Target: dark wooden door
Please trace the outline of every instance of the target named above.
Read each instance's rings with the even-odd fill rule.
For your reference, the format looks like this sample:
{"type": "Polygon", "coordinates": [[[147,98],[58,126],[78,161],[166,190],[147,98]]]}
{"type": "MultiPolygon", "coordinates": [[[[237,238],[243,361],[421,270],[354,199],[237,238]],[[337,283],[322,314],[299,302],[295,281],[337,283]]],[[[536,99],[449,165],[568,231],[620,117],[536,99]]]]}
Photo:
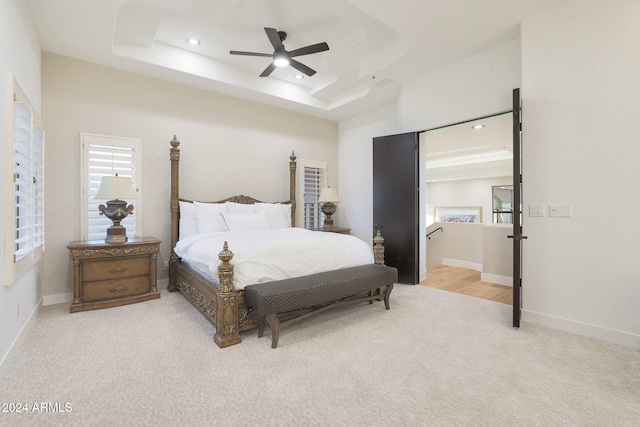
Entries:
{"type": "Polygon", "coordinates": [[[419,230],[419,170],[418,165],[419,147],[418,132],[373,138],[373,219],[374,227],[379,227],[384,238],[385,256],[385,264],[398,268],[399,283],[416,285],[419,281],[419,230]]]}
{"type": "Polygon", "coordinates": [[[522,258],[522,240],[528,237],[522,235],[522,167],[522,155],[521,151],[522,145],[522,114],[520,94],[519,89],[513,89],[513,185],[514,191],[513,214],[513,235],[509,236],[513,241],[513,327],[520,327],[522,295],[521,262],[522,258]]]}

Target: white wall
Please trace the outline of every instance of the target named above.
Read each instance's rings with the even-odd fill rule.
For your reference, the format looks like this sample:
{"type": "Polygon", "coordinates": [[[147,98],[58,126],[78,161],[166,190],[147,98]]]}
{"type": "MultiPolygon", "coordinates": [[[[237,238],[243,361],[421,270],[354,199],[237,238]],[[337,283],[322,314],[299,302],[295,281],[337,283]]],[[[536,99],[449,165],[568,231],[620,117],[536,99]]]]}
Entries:
{"type": "Polygon", "coordinates": [[[640,225],[636,215],[640,210],[640,176],[637,171],[640,149],[640,2],[633,0],[575,0],[522,22],[522,89],[524,125],[524,205],[539,204],[550,204],[572,204],[572,218],[524,218],[524,229],[528,239],[524,245],[523,272],[523,297],[524,319],[608,339],[640,348],[640,272],[638,268],[640,225]]]}
{"type": "MultiPolygon", "coordinates": [[[[355,234],[364,239],[369,238],[373,231],[372,206],[372,141],[374,137],[428,129],[451,124],[477,117],[486,116],[511,110],[511,91],[519,85],[520,72],[519,41],[513,41],[420,78],[403,85],[397,105],[391,105],[339,123],[340,143],[339,149],[340,165],[340,194],[346,194],[340,208],[343,222],[353,229],[355,234]]],[[[421,188],[421,221],[425,220],[427,196],[425,188],[421,188]]],[[[426,278],[426,256],[420,256],[420,279],[426,278]]],[[[420,236],[420,253],[426,253],[426,237],[420,236]]],[[[425,156],[425,145],[421,137],[421,156],[425,156]]],[[[427,228],[423,222],[421,229],[427,228]]]]}
{"type": "Polygon", "coordinates": [[[483,236],[484,224],[474,223],[444,223],[440,222],[434,224],[427,228],[428,233],[441,227],[443,230],[434,232],[427,241],[428,259],[427,263],[429,268],[440,265],[451,265],[481,271],[483,267],[483,236]]]}
{"type": "Polygon", "coordinates": [[[373,156],[373,137],[389,135],[396,133],[398,128],[395,105],[389,105],[368,113],[339,123],[340,142],[339,147],[339,172],[340,182],[339,191],[341,202],[338,208],[341,214],[340,226],[351,227],[351,233],[364,240],[371,241],[373,234],[373,215],[372,211],[373,199],[373,172],[372,168],[373,156]]]}
{"type": "MultiPolygon", "coordinates": [[[[11,188],[10,184],[13,171],[6,169],[4,159],[6,148],[5,144],[13,144],[13,140],[5,137],[5,129],[6,98],[12,94],[6,94],[4,84],[5,72],[11,72],[35,109],[40,113],[41,98],[40,87],[40,48],[25,5],[22,0],[2,0],[0,4],[0,69],[2,81],[0,88],[0,134],[2,138],[0,169],[0,198],[3,202],[0,211],[0,260],[12,256],[12,249],[4,247],[4,226],[6,211],[4,201],[11,188]]],[[[0,283],[0,378],[6,370],[27,330],[33,315],[37,312],[40,300],[39,283],[41,272],[40,265],[36,265],[11,284],[0,283]]],[[[4,260],[0,264],[0,278],[4,278],[4,260]]]]}
{"type": "MultiPolygon", "coordinates": [[[[180,195],[186,198],[204,200],[217,200],[242,193],[265,201],[281,201],[289,199],[289,155],[294,149],[298,158],[328,161],[329,185],[338,186],[338,123],[263,105],[95,65],[61,56],[44,53],[43,58],[43,119],[47,126],[47,182],[52,184],[47,186],[46,203],[47,250],[43,266],[47,279],[43,285],[44,303],[69,301],[72,290],[71,266],[66,247],[68,243],[79,238],[80,174],[80,132],[138,138],[142,140],[143,177],[140,189],[144,205],[142,235],[157,237],[163,241],[158,259],[159,268],[168,259],[170,251],[170,179],[169,142],[175,133],[181,142],[180,180],[180,195]]],[[[161,269],[159,279],[167,276],[161,269]]]]}
{"type": "Polygon", "coordinates": [[[513,177],[507,177],[493,178],[427,183],[428,198],[427,219],[428,224],[434,221],[435,207],[449,207],[482,206],[482,223],[487,224],[492,224],[492,187],[502,185],[513,185],[513,177]]]}
{"type": "MultiPolygon", "coordinates": [[[[640,348],[640,273],[637,268],[637,238],[640,234],[640,223],[632,216],[640,210],[640,176],[637,172],[637,161],[640,157],[640,83],[640,56],[640,2],[633,0],[573,0],[523,22],[521,49],[518,40],[405,84],[398,102],[396,115],[389,114],[383,122],[389,125],[380,129],[376,120],[350,127],[348,133],[341,133],[340,162],[341,186],[348,186],[354,192],[369,190],[371,167],[368,159],[361,159],[351,147],[367,147],[381,129],[386,134],[426,129],[511,109],[511,90],[521,86],[523,99],[524,211],[533,203],[547,204],[570,203],[574,209],[572,218],[524,217],[525,242],[523,256],[523,324],[534,322],[640,348]],[[357,168],[351,166],[361,160],[357,168]]],[[[372,207],[369,199],[348,207],[350,217],[370,218],[372,207]]]]}
{"type": "Polygon", "coordinates": [[[403,85],[398,103],[398,120],[400,124],[400,130],[405,132],[425,130],[512,110],[512,90],[520,86],[520,40],[514,40],[498,47],[423,76],[403,85]]]}

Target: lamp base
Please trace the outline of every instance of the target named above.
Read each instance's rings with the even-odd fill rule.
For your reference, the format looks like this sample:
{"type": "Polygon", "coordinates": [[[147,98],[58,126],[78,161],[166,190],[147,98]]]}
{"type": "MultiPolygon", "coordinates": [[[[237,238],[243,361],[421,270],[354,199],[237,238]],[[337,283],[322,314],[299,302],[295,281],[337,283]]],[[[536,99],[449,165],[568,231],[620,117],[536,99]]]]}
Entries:
{"type": "Polygon", "coordinates": [[[331,229],[334,227],[334,223],[333,219],[329,216],[326,216],[324,220],[323,229],[331,229]]]}
{"type": "Polygon", "coordinates": [[[104,243],[125,243],[128,239],[126,235],[126,228],[119,223],[130,214],[134,209],[133,205],[127,206],[127,202],[116,199],[107,202],[106,206],[101,204],[98,208],[101,215],[104,215],[108,218],[113,221],[113,225],[107,229],[107,236],[104,243]]]}
{"type": "Polygon", "coordinates": [[[337,206],[334,203],[330,202],[326,202],[321,206],[321,210],[325,215],[324,223],[323,227],[324,229],[328,229],[333,228],[333,220],[331,217],[336,211],[337,206]]]}
{"type": "Polygon", "coordinates": [[[126,228],[120,225],[116,226],[112,226],[107,229],[107,235],[104,243],[111,244],[118,244],[127,242],[128,238],[126,234],[126,228]]]}

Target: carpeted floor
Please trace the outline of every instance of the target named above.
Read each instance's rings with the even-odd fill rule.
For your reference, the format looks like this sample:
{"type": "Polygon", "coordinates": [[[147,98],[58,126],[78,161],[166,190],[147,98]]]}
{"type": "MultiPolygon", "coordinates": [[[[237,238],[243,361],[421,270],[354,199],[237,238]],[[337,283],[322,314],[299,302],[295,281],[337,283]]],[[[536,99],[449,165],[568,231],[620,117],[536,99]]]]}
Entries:
{"type": "Polygon", "coordinates": [[[391,297],[391,310],[385,311],[382,303],[341,307],[283,329],[277,349],[270,349],[270,330],[259,340],[255,331],[242,334],[243,343],[221,350],[212,342],[213,328],[180,294],[163,291],[161,299],[123,307],[71,314],[67,305],[44,307],[12,366],[1,382],[0,397],[3,411],[10,404],[26,404],[27,412],[0,412],[1,426],[203,426],[210,425],[233,426],[265,425],[276,426],[343,425],[356,426],[633,426],[640,425],[640,351],[527,324],[516,330],[510,327],[511,306],[420,286],[396,285],[391,297]]]}

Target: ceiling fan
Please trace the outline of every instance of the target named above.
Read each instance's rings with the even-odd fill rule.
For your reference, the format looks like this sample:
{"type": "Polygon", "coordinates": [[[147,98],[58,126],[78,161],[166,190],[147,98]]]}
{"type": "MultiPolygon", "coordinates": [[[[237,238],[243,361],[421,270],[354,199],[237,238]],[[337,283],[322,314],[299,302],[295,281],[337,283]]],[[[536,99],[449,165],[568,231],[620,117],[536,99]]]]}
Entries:
{"type": "Polygon", "coordinates": [[[329,50],[329,45],[325,42],[311,45],[290,51],[285,50],[283,43],[287,36],[286,32],[275,30],[277,29],[265,27],[264,29],[270,41],[274,48],[273,54],[238,51],[230,51],[230,54],[235,55],[257,56],[268,57],[272,57],[273,61],[260,75],[260,77],[267,77],[274,71],[276,67],[281,67],[289,65],[308,76],[314,75],[316,71],[292,58],[294,57],[316,53],[329,50]]]}

